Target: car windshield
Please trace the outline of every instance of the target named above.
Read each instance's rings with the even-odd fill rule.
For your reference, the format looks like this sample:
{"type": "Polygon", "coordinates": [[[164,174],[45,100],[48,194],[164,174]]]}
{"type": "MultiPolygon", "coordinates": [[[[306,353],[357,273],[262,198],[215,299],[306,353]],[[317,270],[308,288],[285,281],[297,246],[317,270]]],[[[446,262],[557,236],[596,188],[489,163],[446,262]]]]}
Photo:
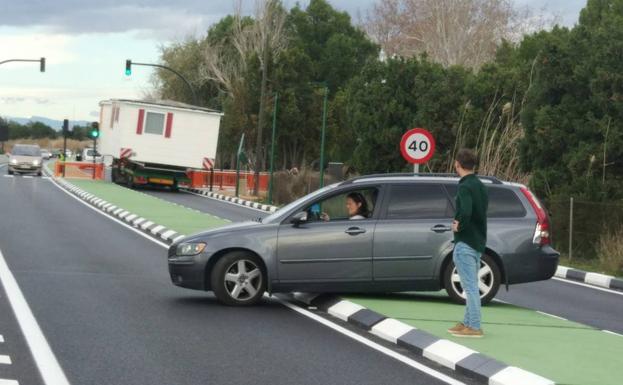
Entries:
{"type": "Polygon", "coordinates": [[[41,150],[36,146],[15,146],[12,151],[12,155],[21,156],[40,156],[41,150]]]}
{"type": "Polygon", "coordinates": [[[333,189],[337,187],[339,183],[334,183],[336,184],[329,185],[315,191],[298,199],[279,209],[274,213],[266,217],[261,221],[264,223],[274,223],[283,220],[285,216],[287,216],[290,210],[295,207],[306,201],[333,189]]]}
{"type": "Polygon", "coordinates": [[[87,151],[87,156],[91,157],[92,156],[99,156],[101,155],[97,152],[91,149],[90,149],[88,150],[87,151]]]}

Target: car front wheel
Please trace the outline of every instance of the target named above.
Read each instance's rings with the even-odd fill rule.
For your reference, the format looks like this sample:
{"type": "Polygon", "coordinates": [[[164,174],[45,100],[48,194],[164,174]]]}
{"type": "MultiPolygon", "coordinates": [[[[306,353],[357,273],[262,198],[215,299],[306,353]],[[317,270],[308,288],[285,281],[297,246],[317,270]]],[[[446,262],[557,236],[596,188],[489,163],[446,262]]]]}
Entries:
{"type": "MultiPolygon", "coordinates": [[[[500,268],[490,255],[483,254],[481,258],[480,268],[478,272],[478,283],[480,294],[481,304],[487,304],[494,298],[498,291],[501,283],[501,275],[500,268]]],[[[460,278],[454,262],[450,261],[446,267],[444,274],[444,286],[449,296],[456,302],[461,304],[465,304],[465,293],[461,284],[460,278]]]]}
{"type": "Polygon", "coordinates": [[[259,258],[253,254],[238,251],[227,254],[217,261],[212,270],[211,275],[211,282],[212,290],[218,299],[222,303],[233,306],[243,306],[254,305],[260,301],[266,289],[266,282],[267,278],[259,258]]]}

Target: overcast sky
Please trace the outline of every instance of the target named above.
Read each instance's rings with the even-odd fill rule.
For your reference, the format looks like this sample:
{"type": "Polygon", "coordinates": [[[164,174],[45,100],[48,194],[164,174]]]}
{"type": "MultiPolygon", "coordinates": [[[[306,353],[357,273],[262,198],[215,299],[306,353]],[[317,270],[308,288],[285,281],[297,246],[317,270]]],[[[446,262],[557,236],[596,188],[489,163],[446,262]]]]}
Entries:
{"type": "MultiPolygon", "coordinates": [[[[45,73],[39,72],[37,63],[9,63],[0,65],[0,115],[17,117],[44,116],[55,119],[73,119],[96,120],[99,112],[98,101],[110,98],[137,98],[150,88],[149,79],[152,70],[147,67],[135,67],[131,78],[124,75],[125,60],[129,58],[135,61],[158,62],[160,44],[203,34],[211,24],[233,11],[234,0],[97,0],[0,0],[0,61],[16,58],[35,59],[46,56],[47,68],[45,73]]],[[[562,24],[572,27],[587,0],[512,0],[519,6],[528,6],[540,10],[544,5],[547,12],[557,15],[562,24]]],[[[356,19],[367,11],[377,0],[328,0],[334,7],[348,12],[356,19]]],[[[242,0],[245,11],[252,12],[253,0],[242,0]]],[[[297,1],[285,0],[286,6],[293,7],[297,1]]],[[[309,0],[301,0],[300,4],[305,7],[309,0]]]]}

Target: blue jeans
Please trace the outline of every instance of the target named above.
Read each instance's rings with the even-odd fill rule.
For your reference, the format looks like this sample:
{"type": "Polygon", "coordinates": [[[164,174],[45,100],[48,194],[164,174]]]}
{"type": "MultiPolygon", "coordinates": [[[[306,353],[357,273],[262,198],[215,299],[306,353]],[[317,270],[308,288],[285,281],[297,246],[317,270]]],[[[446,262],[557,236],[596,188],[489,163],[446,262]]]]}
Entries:
{"type": "Polygon", "coordinates": [[[466,307],[463,324],[473,329],[481,329],[481,304],[479,286],[479,279],[478,274],[480,267],[480,262],[481,254],[463,242],[458,242],[455,246],[453,254],[453,260],[459,274],[461,285],[466,295],[466,307]]]}

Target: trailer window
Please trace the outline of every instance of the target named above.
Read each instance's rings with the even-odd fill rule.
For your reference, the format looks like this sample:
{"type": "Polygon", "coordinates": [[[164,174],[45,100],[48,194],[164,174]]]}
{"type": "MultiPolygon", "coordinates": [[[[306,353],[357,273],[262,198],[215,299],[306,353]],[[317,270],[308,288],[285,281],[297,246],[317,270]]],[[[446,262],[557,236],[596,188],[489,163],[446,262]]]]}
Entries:
{"type": "Polygon", "coordinates": [[[164,131],[164,127],[165,115],[160,113],[151,112],[147,112],[146,115],[144,130],[145,133],[160,135],[162,135],[164,131]]]}

